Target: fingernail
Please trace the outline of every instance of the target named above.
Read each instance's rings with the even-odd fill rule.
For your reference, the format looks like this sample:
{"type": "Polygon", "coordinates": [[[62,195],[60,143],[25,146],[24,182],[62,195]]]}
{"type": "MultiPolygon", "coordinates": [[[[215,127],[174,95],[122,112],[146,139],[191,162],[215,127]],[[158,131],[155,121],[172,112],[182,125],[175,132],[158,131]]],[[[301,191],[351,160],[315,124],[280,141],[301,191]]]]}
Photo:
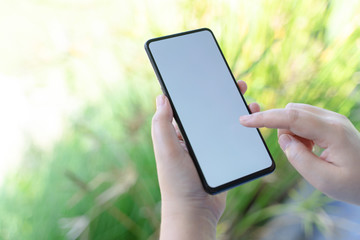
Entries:
{"type": "Polygon", "coordinates": [[[251,118],[251,115],[243,115],[245,116],[240,116],[239,121],[240,119],[240,122],[244,123],[248,122],[251,118]]]}
{"type": "Polygon", "coordinates": [[[284,152],[285,152],[285,151],[292,140],[290,136],[287,134],[282,134],[279,138],[279,140],[278,141],[281,148],[284,152]]]}
{"type": "Polygon", "coordinates": [[[164,95],[159,95],[158,97],[157,95],[156,102],[156,107],[158,108],[163,105],[164,105],[165,102],[164,95]]]}

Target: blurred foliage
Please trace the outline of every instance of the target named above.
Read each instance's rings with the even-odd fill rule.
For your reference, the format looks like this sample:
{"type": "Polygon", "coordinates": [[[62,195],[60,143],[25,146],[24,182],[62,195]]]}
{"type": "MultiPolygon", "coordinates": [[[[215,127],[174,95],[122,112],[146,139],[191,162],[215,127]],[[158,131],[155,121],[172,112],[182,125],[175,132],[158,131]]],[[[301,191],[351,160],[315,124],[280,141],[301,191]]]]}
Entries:
{"type": "MultiPolygon", "coordinates": [[[[246,81],[249,87],[245,97],[248,102],[258,101],[264,109],[284,107],[288,102],[302,102],[329,109],[350,117],[356,127],[360,128],[360,5],[356,2],[313,0],[295,1],[267,0],[245,1],[186,0],[172,1],[140,1],[90,0],[74,1],[17,0],[9,2],[0,1],[2,23],[12,23],[1,43],[0,73],[27,79],[20,83],[30,85],[28,93],[55,83],[55,92],[64,91],[64,96],[70,100],[65,107],[74,106],[65,114],[60,137],[47,149],[30,137],[28,148],[17,171],[8,175],[0,190],[0,239],[157,239],[160,221],[160,197],[150,134],[150,123],[154,108],[154,98],[161,91],[143,48],[144,42],[150,38],[206,26],[214,31],[235,76],[246,81]]],[[[304,220],[304,231],[310,236],[315,225],[323,231],[330,231],[326,221],[318,220],[324,218],[322,207],[329,200],[317,192],[305,199],[299,194],[295,194],[301,187],[299,176],[286,161],[279,148],[275,131],[262,130],[277,165],[275,173],[231,190],[228,195],[227,208],[218,226],[218,236],[222,239],[253,239],[260,235],[269,219],[287,212],[298,213],[304,220]]]]}

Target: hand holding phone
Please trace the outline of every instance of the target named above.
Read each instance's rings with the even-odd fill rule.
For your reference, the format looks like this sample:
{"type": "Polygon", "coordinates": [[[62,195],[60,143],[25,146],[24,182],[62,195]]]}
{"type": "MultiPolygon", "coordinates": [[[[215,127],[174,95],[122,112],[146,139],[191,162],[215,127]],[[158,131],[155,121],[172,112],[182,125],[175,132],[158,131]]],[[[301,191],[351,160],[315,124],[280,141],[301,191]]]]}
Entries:
{"type": "MultiPolygon", "coordinates": [[[[161,210],[161,228],[160,239],[175,239],[174,233],[178,239],[215,239],[216,225],[220,218],[224,210],[226,201],[226,192],[215,195],[210,195],[205,192],[203,188],[195,167],[183,141],[182,136],[177,134],[175,125],[173,127],[173,117],[171,108],[168,99],[163,95],[157,97],[157,110],[153,118],[152,125],[152,135],[162,201],[161,210]]],[[[238,86],[243,94],[247,88],[245,81],[239,81],[238,86]]],[[[258,112],[260,109],[258,104],[253,103],[249,105],[251,112],[258,112]]]]}
{"type": "Polygon", "coordinates": [[[238,86],[212,33],[209,29],[200,29],[150,40],[146,43],[145,47],[163,90],[164,94],[168,97],[174,116],[204,188],[209,193],[217,193],[228,189],[237,185],[272,172],[276,167],[258,129],[249,129],[239,124],[238,117],[250,113],[245,101],[239,90],[238,86]]]}

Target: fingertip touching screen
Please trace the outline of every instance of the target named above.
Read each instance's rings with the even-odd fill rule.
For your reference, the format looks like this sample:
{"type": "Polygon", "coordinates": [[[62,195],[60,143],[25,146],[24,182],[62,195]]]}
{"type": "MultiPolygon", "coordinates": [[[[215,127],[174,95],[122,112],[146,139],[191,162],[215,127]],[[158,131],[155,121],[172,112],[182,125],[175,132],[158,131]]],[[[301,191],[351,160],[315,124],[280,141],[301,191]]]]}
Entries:
{"type": "Polygon", "coordinates": [[[239,117],[249,112],[223,56],[211,31],[203,29],[197,31],[150,40],[147,45],[148,50],[151,54],[154,67],[158,72],[159,79],[166,90],[180,121],[183,131],[193,152],[193,159],[197,162],[206,183],[210,188],[217,188],[240,179],[235,185],[241,183],[241,179],[250,175],[255,178],[272,171],[274,166],[273,161],[257,129],[243,127],[239,122],[239,117]]]}

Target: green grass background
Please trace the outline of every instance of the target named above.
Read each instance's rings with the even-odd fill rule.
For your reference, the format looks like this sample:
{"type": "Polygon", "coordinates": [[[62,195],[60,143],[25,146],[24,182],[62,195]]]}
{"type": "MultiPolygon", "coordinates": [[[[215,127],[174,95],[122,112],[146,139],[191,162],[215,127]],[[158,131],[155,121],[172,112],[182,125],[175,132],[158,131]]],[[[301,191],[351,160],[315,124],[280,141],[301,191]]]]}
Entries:
{"type": "MultiPolygon", "coordinates": [[[[46,150],[29,136],[27,140],[27,148],[19,167],[8,175],[0,189],[0,239],[154,239],[158,237],[160,218],[160,197],[150,133],[150,124],[156,95],[160,94],[160,88],[143,48],[144,42],[149,38],[207,26],[213,30],[235,76],[248,82],[248,91],[245,96],[248,102],[256,101],[265,109],[284,107],[289,102],[308,103],[347,115],[359,130],[360,124],[360,4],[355,1],[306,0],[300,1],[265,0],[247,1],[184,0],[174,1],[138,1],[92,0],[84,1],[36,0],[0,1],[2,19],[12,30],[3,39],[9,45],[1,47],[0,71],[11,76],[31,76],[30,92],[59,80],[65,87],[67,96],[75,102],[77,107],[63,119],[64,125],[60,137],[46,150]],[[59,78],[52,79],[54,71],[59,78]]],[[[277,165],[276,173],[231,190],[228,195],[227,207],[217,229],[220,239],[253,239],[266,228],[267,220],[284,213],[301,213],[305,233],[310,235],[315,225],[325,232],[330,232],[329,226],[320,221],[323,205],[330,200],[316,192],[306,199],[298,193],[302,186],[301,178],[287,162],[277,144],[276,131],[262,129],[264,136],[277,165]]]]}

